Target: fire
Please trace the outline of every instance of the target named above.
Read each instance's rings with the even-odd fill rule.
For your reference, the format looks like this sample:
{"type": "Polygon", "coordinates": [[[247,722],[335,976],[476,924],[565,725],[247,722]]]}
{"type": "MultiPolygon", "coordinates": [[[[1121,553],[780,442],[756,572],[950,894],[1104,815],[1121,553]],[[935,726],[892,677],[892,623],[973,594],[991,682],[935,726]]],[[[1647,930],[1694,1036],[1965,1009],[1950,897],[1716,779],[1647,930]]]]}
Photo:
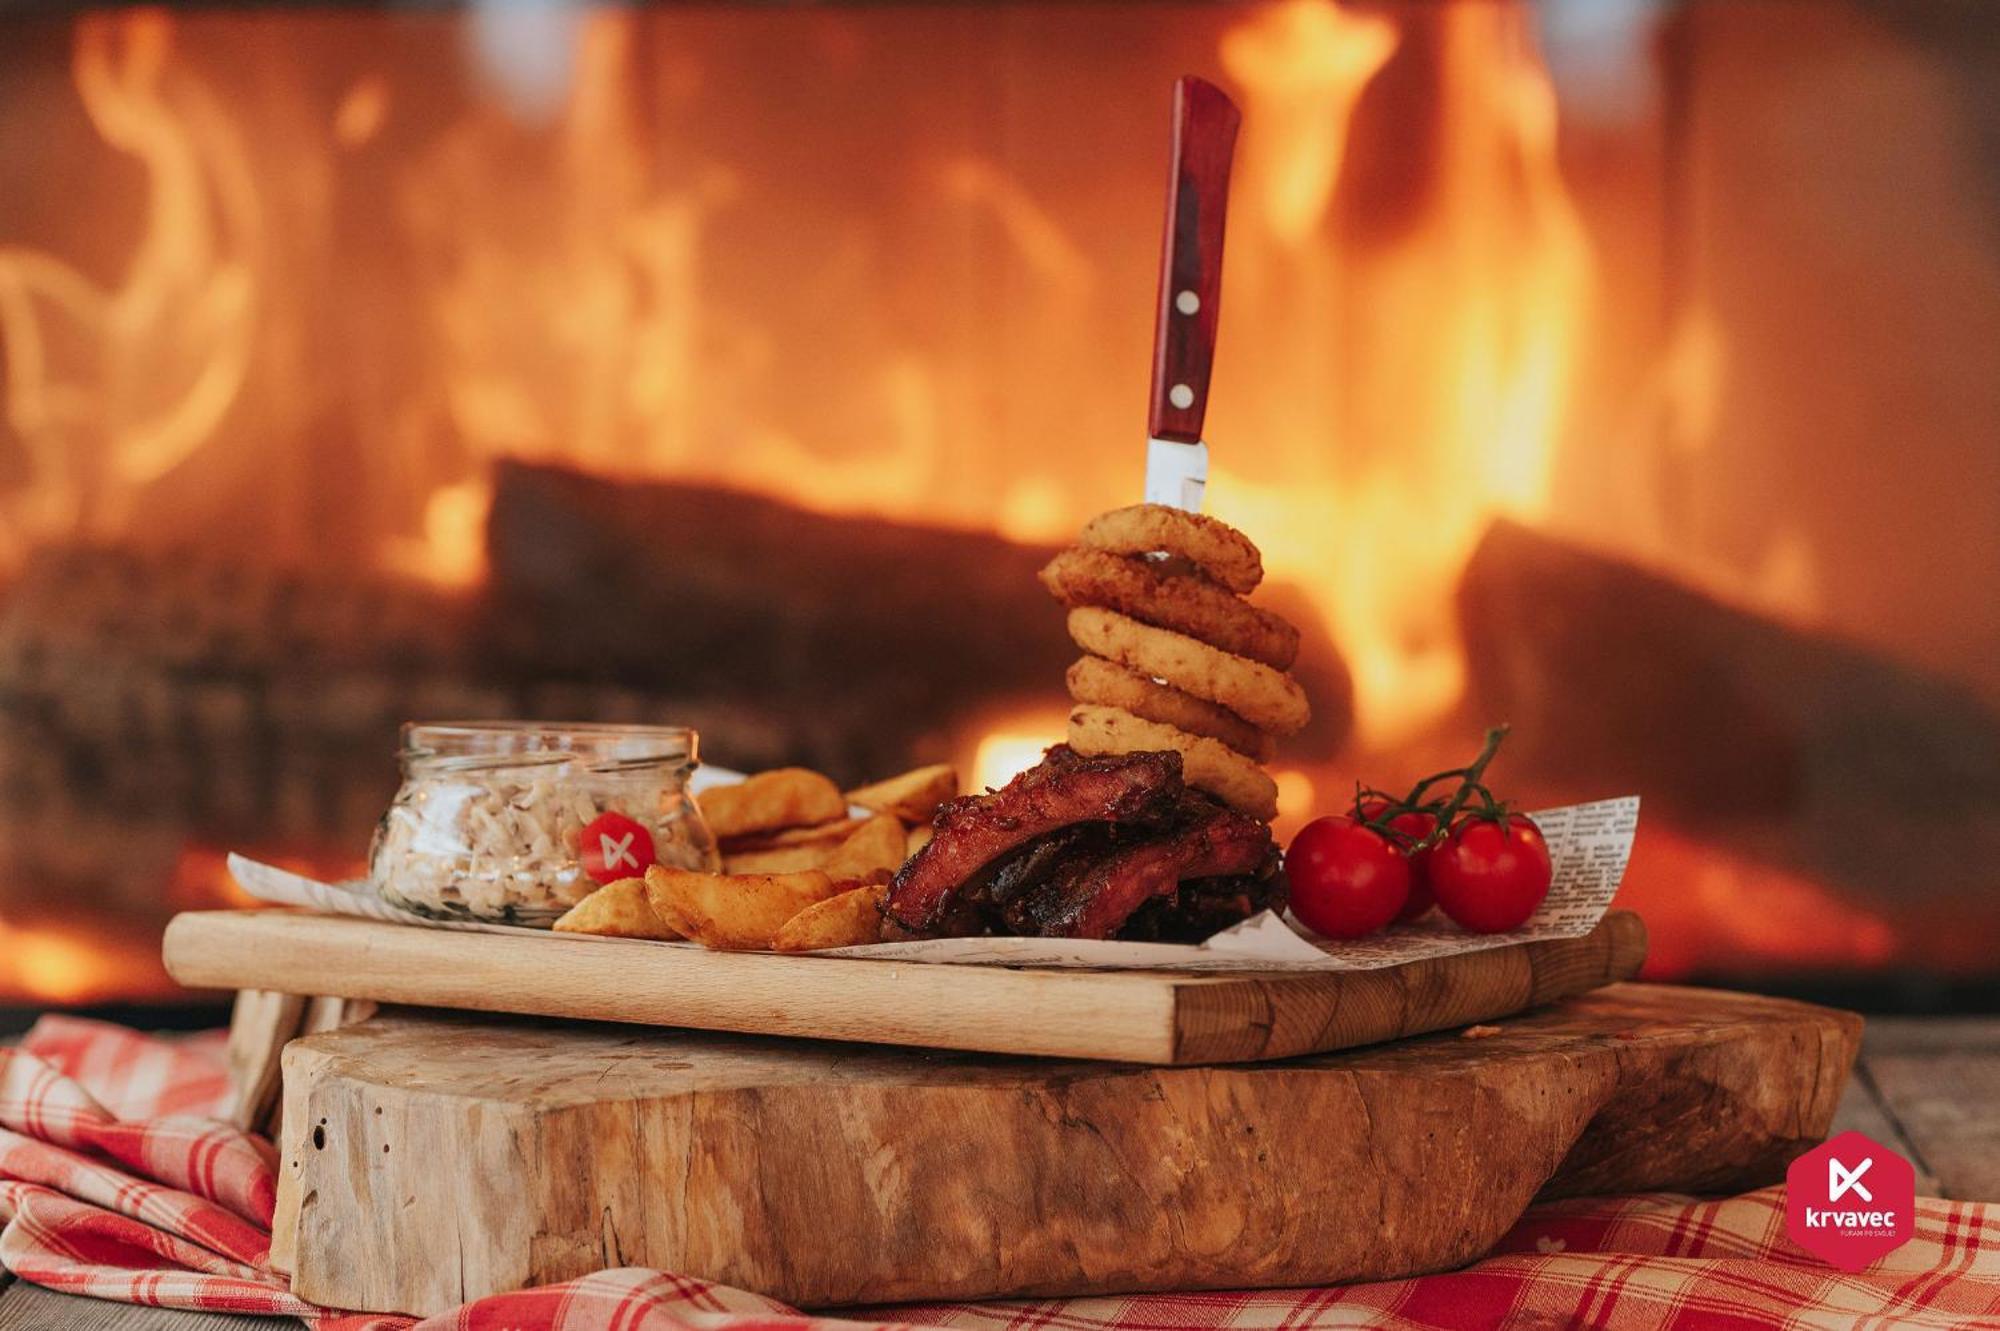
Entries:
{"type": "Polygon", "coordinates": [[[1326,0],[1289,0],[1235,26],[1223,39],[1219,53],[1226,68],[1245,88],[1249,110],[1238,173],[1246,203],[1258,212],[1278,245],[1294,250],[1312,247],[1339,182],[1357,100],[1394,53],[1399,39],[1395,25],[1384,17],[1357,13],[1326,0]]]}
{"type": "Polygon", "coordinates": [[[177,75],[169,20],[162,13],[143,11],[79,19],[73,73],[84,111],[107,143],[137,160],[146,178],[145,224],[119,283],[106,287],[54,255],[0,246],[0,353],[4,353],[7,422],[25,443],[31,483],[10,506],[7,489],[0,497],[0,570],[19,559],[27,540],[79,531],[101,536],[119,531],[144,487],[175,469],[211,441],[247,377],[258,318],[264,250],[258,196],[237,130],[200,84],[177,75]],[[80,336],[94,348],[88,359],[68,359],[61,353],[80,336]]]}
{"type": "Polygon", "coordinates": [[[970,774],[968,790],[976,792],[1002,787],[1016,775],[1039,762],[1046,748],[1061,741],[1067,727],[1067,712],[1063,710],[1033,709],[1019,714],[972,727],[976,738],[970,763],[961,768],[970,774]]]}
{"type": "MultiPolygon", "coordinates": [[[[1671,536],[1653,519],[1632,535],[1638,554],[1670,566],[1677,555],[1704,584],[1741,604],[1811,621],[1822,605],[1818,560],[1808,537],[1775,514],[1762,557],[1748,566],[1698,553],[1676,552],[1671,536]]],[[[1698,304],[1683,315],[1669,337],[1658,366],[1655,390],[1662,406],[1667,445],[1693,465],[1715,467],[1727,464],[1712,455],[1728,360],[1725,335],[1713,311],[1698,304]]]]}
{"type": "Polygon", "coordinates": [[[391,95],[387,84],[379,77],[366,77],[354,83],[342,98],[335,111],[334,128],[335,138],[343,147],[351,149],[362,147],[377,136],[387,119],[391,105],[391,95]]]}
{"type": "Polygon", "coordinates": [[[1439,140],[1431,149],[1432,197],[1416,220],[1382,241],[1346,246],[1326,238],[1338,182],[1302,191],[1303,163],[1342,157],[1325,143],[1347,141],[1361,95],[1389,58],[1392,39],[1379,20],[1361,20],[1322,0],[1301,0],[1246,20],[1223,49],[1246,97],[1245,185],[1250,263],[1253,274],[1285,255],[1351,290],[1358,318],[1315,351],[1356,361],[1365,397],[1340,409],[1341,437],[1287,440],[1285,476],[1265,480],[1220,467],[1212,487],[1217,514],[1258,534],[1272,572],[1308,587],[1332,623],[1355,678],[1360,741],[1375,749],[1406,739],[1449,709],[1464,691],[1464,666],[1449,617],[1450,590],[1480,534],[1497,514],[1536,518],[1548,507],[1554,453],[1589,304],[1592,268],[1586,235],[1557,171],[1555,96],[1529,41],[1527,11],[1501,6],[1447,6],[1433,12],[1441,33],[1439,140]]]}
{"type": "Polygon", "coordinates": [[[107,987],[101,953],[94,943],[51,931],[18,929],[0,923],[0,948],[7,956],[14,983],[28,995],[59,1003],[77,1003],[103,991],[107,987]]]}
{"type": "Polygon", "coordinates": [[[0,918],[0,999],[53,1004],[75,1004],[173,991],[173,984],[165,975],[152,939],[104,933],[86,927],[72,928],[35,924],[14,924],[0,918]]]}
{"type": "Polygon", "coordinates": [[[1318,786],[1306,771],[1294,768],[1283,768],[1272,773],[1277,789],[1278,816],[1275,824],[1281,832],[1298,827],[1321,811],[1318,804],[1318,786]]]}
{"type": "MultiPolygon", "coordinates": [[[[663,171],[648,98],[684,97],[701,59],[673,44],[693,32],[633,10],[592,10],[555,27],[481,29],[486,95],[419,140],[387,183],[381,223],[406,255],[415,327],[393,330],[418,363],[393,366],[415,395],[368,412],[379,462],[358,479],[382,567],[455,588],[480,581],[488,463],[503,456],[561,460],[622,473],[714,481],[784,495],[810,507],[998,528],[1021,539],[1053,540],[1137,487],[1136,448],[1074,447],[1103,397],[1106,311],[1147,304],[1105,281],[1106,250],[1072,205],[970,148],[914,167],[936,202],[927,227],[964,231],[1023,278],[1006,358],[987,364],[904,337],[821,369],[756,325],[711,289],[748,208],[754,163],[692,155],[663,171]],[[965,426],[1005,408],[1004,450],[965,426]]],[[[1211,425],[1220,460],[1210,492],[1218,514],[1257,533],[1275,577],[1302,586],[1321,609],[1356,677],[1362,743],[1377,748],[1418,730],[1457,700],[1464,674],[1448,615],[1449,587],[1482,528],[1495,514],[1541,517],[1591,287],[1591,255],[1557,168],[1554,97],[1521,7],[1457,5],[1392,17],[1319,0],[1280,0],[1224,22],[1214,48],[1246,110],[1230,237],[1228,308],[1211,425]],[[1421,206],[1385,224],[1370,171],[1394,131],[1424,178],[1421,206]],[[1418,135],[1366,108],[1401,62],[1439,101],[1418,135]]],[[[198,67],[176,57],[180,18],[134,10],[79,21],[73,74],[85,109],[107,142],[139,159],[150,183],[141,238],[118,285],[100,289],[52,254],[0,250],[0,315],[9,419],[39,468],[10,531],[115,530],[147,485],[218,445],[225,416],[244,410],[255,333],[284,346],[305,337],[264,237],[279,196],[260,195],[246,139],[264,128],[230,120],[198,67]],[[97,345],[92,357],[66,360],[53,349],[65,320],[97,345]]],[[[324,104],[318,142],[282,145],[317,178],[333,178],[362,149],[377,153],[414,105],[394,75],[362,66],[324,104]]],[[[831,254],[823,289],[780,294],[796,310],[824,301],[836,323],[914,300],[831,254]]],[[[1120,205],[1127,233],[1151,251],[1157,167],[1149,156],[1143,204],[1120,205]]],[[[322,521],[309,471],[268,499],[301,510],[304,532],[322,521]]],[[[287,402],[310,396],[288,362],[257,365],[287,402]]]]}
{"type": "Polygon", "coordinates": [[[1641,912],[1651,935],[1647,976],[1675,980],[1697,972],[1747,968],[1776,956],[1824,970],[1878,967],[1905,959],[1904,948],[1923,948],[1932,965],[1969,968],[1964,955],[1978,946],[1953,945],[1948,929],[1935,937],[1899,939],[1897,926],[1880,914],[1853,903],[1813,880],[1688,840],[1666,826],[1654,824],[1638,839],[1618,904],[1641,912]]]}
{"type": "Polygon", "coordinates": [[[383,562],[388,569],[447,588],[471,588],[482,582],[486,569],[484,533],[492,498],[492,486],[485,476],[435,489],[426,500],[421,538],[391,538],[384,550],[383,562]]]}

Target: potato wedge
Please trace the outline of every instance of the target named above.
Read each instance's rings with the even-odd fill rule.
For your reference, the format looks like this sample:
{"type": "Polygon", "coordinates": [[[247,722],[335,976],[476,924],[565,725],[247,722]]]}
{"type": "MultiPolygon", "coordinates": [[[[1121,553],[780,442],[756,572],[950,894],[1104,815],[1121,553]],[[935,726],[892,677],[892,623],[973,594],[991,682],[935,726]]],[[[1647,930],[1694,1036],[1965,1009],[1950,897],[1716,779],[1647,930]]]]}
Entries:
{"type": "Polygon", "coordinates": [[[843,818],[829,822],[765,833],[744,835],[718,839],[725,853],[736,853],[804,846],[836,846],[860,829],[867,818],[843,818]]]}
{"type": "Polygon", "coordinates": [[[844,816],[848,806],[838,787],[827,777],[804,768],[784,768],[758,773],[735,785],[708,790],[696,798],[707,823],[719,839],[829,822],[844,816]]]}
{"type": "Polygon", "coordinates": [[[845,798],[848,803],[880,813],[893,815],[907,824],[927,824],[939,805],[959,792],[958,770],[948,764],[937,764],[920,768],[848,791],[845,798]]]}
{"type": "Polygon", "coordinates": [[[645,880],[635,877],[616,880],[599,888],[580,901],[556,921],[552,927],[554,931],[631,938],[678,940],[683,936],[657,915],[650,904],[645,880]]]}
{"type": "Polygon", "coordinates": [[[790,873],[822,868],[838,854],[841,847],[859,833],[871,819],[845,819],[840,821],[759,836],[733,838],[721,846],[725,871],[734,874],[765,873],[790,873]]]}
{"type": "Polygon", "coordinates": [[[844,891],[806,908],[784,924],[775,935],[772,946],[779,952],[804,952],[881,942],[882,910],[887,891],[886,885],[870,884],[844,891]]]}
{"type": "Polygon", "coordinates": [[[838,851],[838,844],[815,844],[723,853],[723,871],[729,875],[788,874],[817,870],[838,851]]]}
{"type": "Polygon", "coordinates": [[[913,857],[929,843],[934,832],[931,825],[925,824],[920,826],[911,827],[908,831],[905,846],[905,859],[913,857]]]}
{"type": "Polygon", "coordinates": [[[716,875],[656,866],[649,868],[646,877],[647,897],[657,915],[681,932],[708,947],[721,950],[750,950],[768,948],[779,929],[800,911],[836,893],[834,882],[821,872],[768,875],[716,875]]]}
{"type": "Polygon", "coordinates": [[[905,861],[906,833],[902,822],[892,815],[882,814],[870,819],[817,867],[837,883],[846,884],[886,882],[905,861]]]}

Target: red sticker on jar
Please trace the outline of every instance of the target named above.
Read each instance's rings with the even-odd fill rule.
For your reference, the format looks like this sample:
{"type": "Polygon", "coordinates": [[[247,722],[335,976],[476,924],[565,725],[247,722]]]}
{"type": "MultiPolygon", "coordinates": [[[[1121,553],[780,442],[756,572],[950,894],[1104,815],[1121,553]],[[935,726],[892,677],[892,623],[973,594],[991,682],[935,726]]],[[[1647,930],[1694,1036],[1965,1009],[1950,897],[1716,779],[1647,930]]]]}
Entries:
{"type": "Polygon", "coordinates": [[[627,815],[613,811],[602,814],[583,829],[579,848],[583,866],[587,874],[600,885],[639,875],[655,863],[655,848],[651,835],[643,825],[627,815]]]}

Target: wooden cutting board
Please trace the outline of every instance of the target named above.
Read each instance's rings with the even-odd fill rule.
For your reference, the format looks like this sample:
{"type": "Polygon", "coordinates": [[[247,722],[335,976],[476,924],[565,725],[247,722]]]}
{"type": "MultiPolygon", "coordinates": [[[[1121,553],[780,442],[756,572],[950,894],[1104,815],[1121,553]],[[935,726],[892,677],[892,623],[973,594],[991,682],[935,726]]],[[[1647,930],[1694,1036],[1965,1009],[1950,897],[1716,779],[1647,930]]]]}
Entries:
{"type": "Polygon", "coordinates": [[[1483,1254],[1535,1198],[1655,1189],[1731,1191],[1778,1180],[1789,1161],[1824,1136],[1859,1045],[1860,1018],[1795,1002],[1626,983],[1506,1022],[1486,1039],[1452,1033],[1281,1064],[1158,1069],[478,1016],[398,1013],[292,1043],[285,1056],[284,1142],[276,1241],[302,1297],[342,1308],[430,1314],[477,1296],[621,1265],[647,1265],[726,1282],[805,1306],[1182,1289],[1274,1287],[1386,1278],[1455,1267],[1483,1254]]]}
{"type": "Polygon", "coordinates": [[[1636,975],[1645,953],[1645,930],[1635,914],[1613,911],[1584,938],[1516,945],[1374,971],[1205,975],[1152,971],[1035,970],[702,950],[614,940],[446,932],[388,923],[278,911],[184,913],[169,924],[164,946],[167,969],[182,985],[324,995],[435,1007],[918,1046],[1170,1065],[1273,1059],[1351,1047],[1504,1016],[1636,975]]]}

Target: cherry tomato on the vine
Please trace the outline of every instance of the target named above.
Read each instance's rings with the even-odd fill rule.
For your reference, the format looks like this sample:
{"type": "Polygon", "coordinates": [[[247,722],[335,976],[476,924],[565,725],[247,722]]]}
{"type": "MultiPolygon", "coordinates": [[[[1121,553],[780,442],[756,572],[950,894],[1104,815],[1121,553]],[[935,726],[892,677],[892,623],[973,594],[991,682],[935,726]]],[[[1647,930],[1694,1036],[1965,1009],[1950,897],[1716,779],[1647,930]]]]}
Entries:
{"type": "Polygon", "coordinates": [[[1485,819],[1464,819],[1434,848],[1429,865],[1430,882],[1438,904],[1454,922],[1475,933],[1497,933],[1518,927],[1534,913],[1548,893],[1552,874],[1550,856],[1540,830],[1526,816],[1510,815],[1502,822],[1485,819]]]}
{"type": "Polygon", "coordinates": [[[1410,892],[1410,867],[1407,857],[1384,836],[1345,815],[1316,818],[1297,833],[1285,857],[1292,910],[1303,923],[1322,935],[1338,939],[1357,939],[1389,924],[1405,906],[1410,892]]]}
{"type": "MultiPolygon", "coordinates": [[[[1410,891],[1405,905],[1395,918],[1395,922],[1406,922],[1425,914],[1435,902],[1429,875],[1429,864],[1434,847],[1406,853],[1410,869],[1410,891]]],[[[1412,843],[1421,842],[1436,826],[1435,814],[1408,809],[1389,820],[1390,827],[1410,838],[1412,843]]],[[[1358,807],[1362,820],[1376,820],[1389,806],[1388,801],[1379,797],[1362,800],[1358,807]]]]}

